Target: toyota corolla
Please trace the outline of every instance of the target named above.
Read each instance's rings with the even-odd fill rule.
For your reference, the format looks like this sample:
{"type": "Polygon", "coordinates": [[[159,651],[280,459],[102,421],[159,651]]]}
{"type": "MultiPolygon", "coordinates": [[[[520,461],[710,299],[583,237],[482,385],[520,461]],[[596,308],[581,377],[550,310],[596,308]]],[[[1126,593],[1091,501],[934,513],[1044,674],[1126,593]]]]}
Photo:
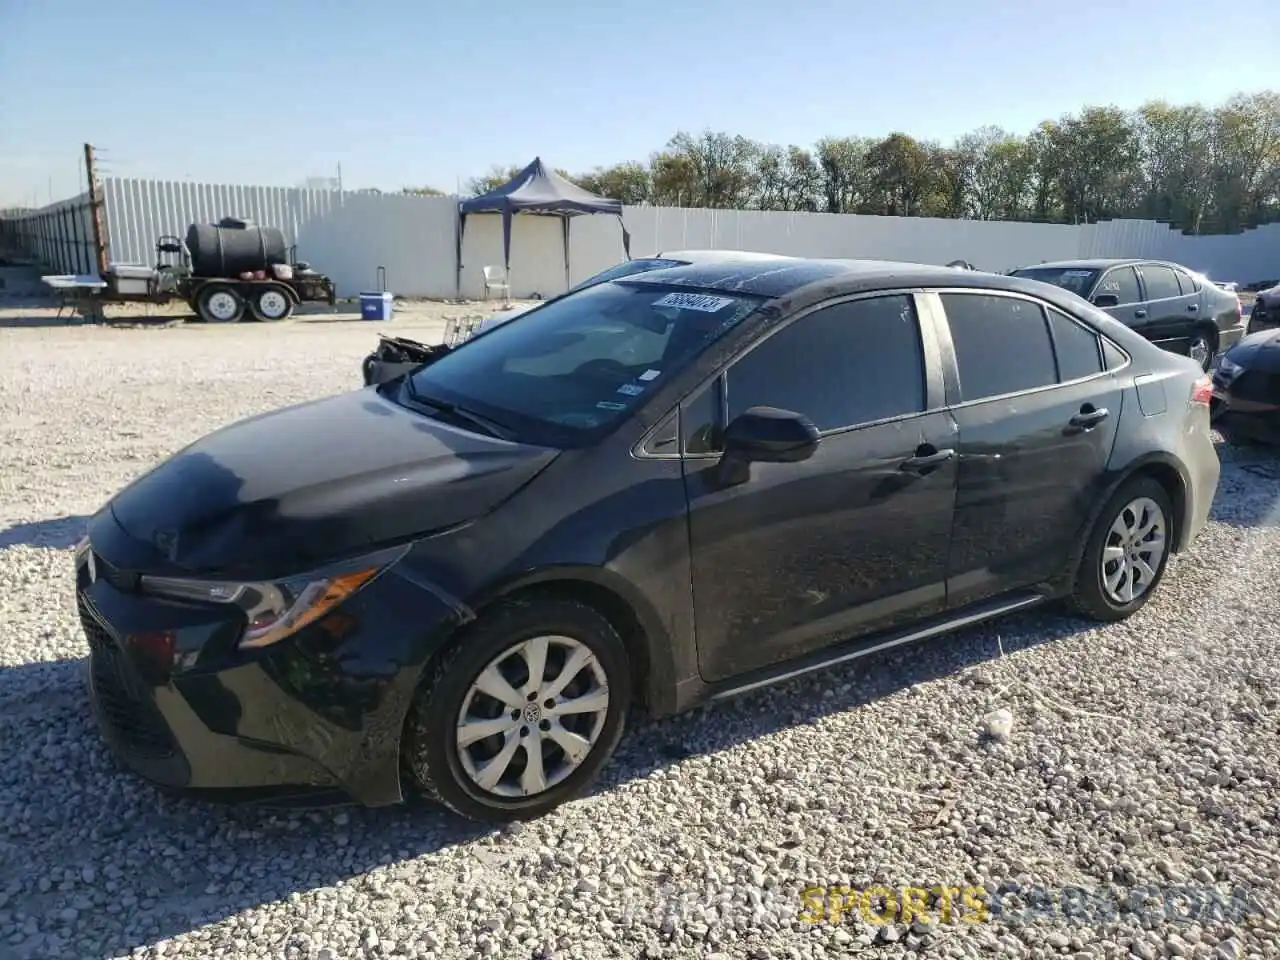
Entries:
{"type": "Polygon", "coordinates": [[[1053,600],[1100,622],[1125,619],[1153,598],[1171,555],[1187,548],[1205,523],[1220,471],[1208,424],[1212,384],[1195,361],[1166,352],[1070,292],[1030,280],[907,263],[802,261],[689,265],[617,279],[574,292],[392,381],[238,421],[192,444],[121,491],[94,516],[76,556],[76,597],[91,651],[90,697],[106,740],[123,764],[159,784],[223,797],[321,802],[337,796],[376,806],[423,793],[470,817],[500,821],[536,816],[584,792],[611,755],[633,705],[660,716],[1053,600]]]}

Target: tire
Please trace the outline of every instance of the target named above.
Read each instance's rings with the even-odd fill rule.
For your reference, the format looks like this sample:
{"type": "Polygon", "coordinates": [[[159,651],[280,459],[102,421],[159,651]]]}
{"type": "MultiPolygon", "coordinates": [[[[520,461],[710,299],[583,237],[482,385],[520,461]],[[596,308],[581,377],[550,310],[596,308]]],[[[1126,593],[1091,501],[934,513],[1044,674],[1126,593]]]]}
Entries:
{"type": "Polygon", "coordinates": [[[531,597],[502,602],[471,625],[425,677],[407,717],[402,754],[403,774],[409,788],[470,819],[497,823],[533,819],[584,793],[612,755],[622,735],[631,695],[631,669],[623,642],[609,621],[593,608],[571,599],[531,597]],[[565,714],[555,729],[543,715],[549,693],[561,702],[591,696],[598,704],[601,688],[606,702],[598,712],[565,714]],[[539,697],[532,699],[524,687],[530,674],[526,652],[536,660],[539,639],[545,643],[543,680],[539,697]],[[498,663],[508,684],[504,703],[477,687],[482,672],[492,677],[498,663]],[[495,733],[462,745],[460,731],[467,719],[484,721],[495,733]],[[557,670],[575,656],[589,658],[560,691],[555,690],[557,670]],[[543,786],[538,787],[526,744],[538,743],[543,786]],[[483,781],[488,761],[507,759],[497,783],[483,781]],[[560,744],[560,740],[585,752],[574,758],[560,744]],[[563,736],[565,728],[578,739],[563,736]],[[571,697],[559,697],[567,688],[571,697]]]}
{"type": "Polygon", "coordinates": [[[249,300],[249,307],[255,319],[261,322],[278,322],[288,319],[294,310],[293,300],[286,289],[278,285],[266,285],[259,289],[255,290],[249,300]]]}
{"type": "Polygon", "coordinates": [[[1188,356],[1197,361],[1206,372],[1211,368],[1216,355],[1217,339],[1215,335],[1206,330],[1199,329],[1194,331],[1188,344],[1188,356]]]}
{"type": "MultiPolygon", "coordinates": [[[[1144,606],[1155,592],[1163,576],[1174,541],[1172,505],[1164,488],[1151,476],[1138,476],[1124,483],[1111,497],[1100,513],[1081,556],[1069,605],[1080,615],[1102,622],[1116,622],[1128,618],[1144,606]],[[1123,515],[1128,519],[1133,517],[1132,507],[1136,504],[1159,511],[1163,548],[1152,567],[1152,552],[1143,550],[1140,543],[1136,550],[1154,575],[1139,578],[1140,593],[1125,599],[1123,593],[1108,588],[1103,552],[1110,546],[1123,515]]],[[[1120,572],[1113,559],[1106,564],[1106,572],[1120,572]]],[[[1125,584],[1123,574],[1119,585],[1125,584]]]]}
{"type": "Polygon", "coordinates": [[[235,288],[227,284],[217,283],[209,283],[202,288],[196,298],[196,312],[202,321],[208,323],[230,323],[239,322],[243,317],[246,307],[244,299],[235,288]]]}

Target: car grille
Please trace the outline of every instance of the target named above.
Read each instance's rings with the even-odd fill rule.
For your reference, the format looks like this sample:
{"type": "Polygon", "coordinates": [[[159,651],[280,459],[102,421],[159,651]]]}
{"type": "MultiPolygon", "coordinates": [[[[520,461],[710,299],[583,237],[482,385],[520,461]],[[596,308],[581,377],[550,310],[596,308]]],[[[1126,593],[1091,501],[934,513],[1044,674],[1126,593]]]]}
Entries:
{"type": "Polygon", "coordinates": [[[164,721],[124,653],[84,599],[78,597],[80,620],[91,650],[90,661],[93,699],[108,738],[126,755],[142,759],[167,759],[175,754],[175,745],[164,721]]]}

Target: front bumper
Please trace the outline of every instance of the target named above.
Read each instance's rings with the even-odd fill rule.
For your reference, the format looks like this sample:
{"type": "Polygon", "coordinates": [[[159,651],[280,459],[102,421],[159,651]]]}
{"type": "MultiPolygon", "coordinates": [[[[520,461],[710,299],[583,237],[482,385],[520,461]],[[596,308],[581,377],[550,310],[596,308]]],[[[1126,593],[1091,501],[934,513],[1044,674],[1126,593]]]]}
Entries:
{"type": "Polygon", "coordinates": [[[1211,411],[1214,425],[1226,434],[1263,443],[1280,445],[1280,374],[1248,369],[1229,379],[1220,368],[1214,372],[1213,387],[1214,391],[1211,411]]]}
{"type": "Polygon", "coordinates": [[[400,801],[399,744],[403,721],[434,638],[453,628],[452,610],[441,599],[392,567],[331,614],[275,645],[251,652],[237,649],[242,620],[238,611],[160,599],[131,590],[131,575],[93,547],[94,577],[85,558],[76,567],[76,591],[80,620],[90,648],[89,692],[93,711],[107,746],[122,765],[160,786],[231,801],[301,802],[312,805],[353,800],[371,807],[400,801]]]}

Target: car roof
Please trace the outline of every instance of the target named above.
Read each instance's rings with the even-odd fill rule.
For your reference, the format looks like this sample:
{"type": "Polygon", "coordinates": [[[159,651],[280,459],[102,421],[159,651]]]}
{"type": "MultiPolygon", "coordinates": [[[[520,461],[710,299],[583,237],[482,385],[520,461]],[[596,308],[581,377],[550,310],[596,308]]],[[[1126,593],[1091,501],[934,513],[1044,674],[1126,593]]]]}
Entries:
{"type": "Polygon", "coordinates": [[[1093,258],[1089,259],[1067,260],[1030,264],[1017,268],[1019,270],[1044,269],[1079,269],[1100,270],[1119,265],[1134,264],[1145,262],[1160,262],[1143,260],[1138,258],[1093,258]]]}
{"type": "Polygon", "coordinates": [[[974,287],[1043,294],[1045,285],[1023,279],[976,271],[960,271],[949,267],[886,260],[814,259],[792,257],[768,261],[724,260],[658,269],[621,278],[616,283],[686,286],[706,290],[746,294],[774,299],[791,295],[804,288],[819,285],[822,298],[903,286],[974,287]]]}
{"type": "Polygon", "coordinates": [[[683,260],[690,263],[715,262],[726,260],[759,261],[774,260],[791,260],[796,258],[784,255],[751,251],[718,249],[690,249],[692,250],[663,251],[653,255],[657,258],[683,260]]]}

